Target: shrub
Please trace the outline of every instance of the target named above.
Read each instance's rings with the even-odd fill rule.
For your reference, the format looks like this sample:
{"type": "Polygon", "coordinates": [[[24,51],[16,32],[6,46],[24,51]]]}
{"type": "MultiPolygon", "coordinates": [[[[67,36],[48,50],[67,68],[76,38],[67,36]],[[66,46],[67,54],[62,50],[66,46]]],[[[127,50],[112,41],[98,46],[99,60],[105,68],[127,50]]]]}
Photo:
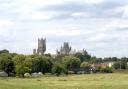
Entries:
{"type": "Polygon", "coordinates": [[[102,68],[101,67],[100,72],[105,73],[113,73],[113,71],[112,67],[105,67],[107,68],[102,68]]]}
{"type": "Polygon", "coordinates": [[[58,63],[54,64],[54,65],[52,69],[52,73],[58,76],[62,74],[65,74],[66,73],[66,69],[64,67],[61,63],[58,63]]]}
{"type": "Polygon", "coordinates": [[[65,56],[62,60],[62,62],[67,70],[69,71],[73,71],[76,75],[78,71],[78,70],[80,67],[80,59],[76,57],[72,56],[65,56]]]}

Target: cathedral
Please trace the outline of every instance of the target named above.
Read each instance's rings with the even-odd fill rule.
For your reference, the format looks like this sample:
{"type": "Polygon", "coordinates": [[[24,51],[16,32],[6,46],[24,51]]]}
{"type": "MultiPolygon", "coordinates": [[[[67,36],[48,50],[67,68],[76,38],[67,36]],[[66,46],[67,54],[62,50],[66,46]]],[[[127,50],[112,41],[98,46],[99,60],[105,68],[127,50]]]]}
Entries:
{"type": "Polygon", "coordinates": [[[33,54],[35,54],[44,55],[44,54],[46,50],[46,39],[43,38],[39,39],[38,37],[38,48],[37,49],[33,49],[33,54]]]}
{"type": "MultiPolygon", "coordinates": [[[[86,50],[84,50],[84,49],[79,51],[73,50],[72,49],[72,48],[69,44],[68,42],[64,42],[62,46],[61,46],[59,50],[56,50],[56,55],[70,55],[74,54],[78,52],[84,54],[82,55],[88,54],[86,50]]],[[[37,49],[33,49],[33,54],[44,55],[44,54],[46,50],[46,38],[38,38],[38,45],[37,49]]]]}
{"type": "Polygon", "coordinates": [[[71,49],[71,45],[70,47],[68,42],[64,42],[63,46],[61,46],[60,50],[58,50],[56,51],[57,55],[69,55],[71,51],[72,47],[71,49]]]}

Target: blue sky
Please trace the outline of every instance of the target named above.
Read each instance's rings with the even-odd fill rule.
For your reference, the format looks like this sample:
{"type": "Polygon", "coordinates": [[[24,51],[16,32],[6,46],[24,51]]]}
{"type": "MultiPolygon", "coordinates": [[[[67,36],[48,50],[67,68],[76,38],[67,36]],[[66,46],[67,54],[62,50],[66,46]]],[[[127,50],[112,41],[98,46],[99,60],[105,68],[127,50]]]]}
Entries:
{"type": "Polygon", "coordinates": [[[0,49],[7,49],[11,51],[12,52],[16,52],[26,54],[31,54],[33,49],[37,47],[37,39],[43,37],[47,38],[47,54],[48,52],[52,53],[56,53],[56,49],[58,49],[63,43],[64,42],[69,42],[73,49],[80,50],[84,48],[91,54],[100,57],[115,56],[120,57],[124,57],[124,56],[128,57],[128,0],[0,0],[0,49]]]}

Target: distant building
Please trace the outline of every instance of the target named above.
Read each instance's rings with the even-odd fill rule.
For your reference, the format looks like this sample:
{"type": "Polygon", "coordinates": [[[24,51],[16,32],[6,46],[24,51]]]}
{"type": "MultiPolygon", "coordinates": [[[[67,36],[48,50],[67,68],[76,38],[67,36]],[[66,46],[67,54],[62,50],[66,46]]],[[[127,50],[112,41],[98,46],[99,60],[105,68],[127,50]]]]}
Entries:
{"type": "Polygon", "coordinates": [[[33,49],[33,54],[36,54],[36,49],[33,49]]]}
{"type": "Polygon", "coordinates": [[[113,62],[106,62],[102,63],[95,63],[90,66],[96,69],[100,67],[101,68],[112,67],[112,65],[115,63],[113,62]]]}
{"type": "Polygon", "coordinates": [[[37,54],[42,55],[45,53],[46,49],[46,39],[41,38],[40,40],[38,37],[38,48],[37,49],[33,49],[33,54],[37,54]]]}
{"type": "Polygon", "coordinates": [[[64,42],[63,46],[61,46],[60,50],[58,50],[56,51],[57,55],[69,55],[71,51],[72,47],[71,49],[71,45],[70,47],[68,42],[64,42]]]}

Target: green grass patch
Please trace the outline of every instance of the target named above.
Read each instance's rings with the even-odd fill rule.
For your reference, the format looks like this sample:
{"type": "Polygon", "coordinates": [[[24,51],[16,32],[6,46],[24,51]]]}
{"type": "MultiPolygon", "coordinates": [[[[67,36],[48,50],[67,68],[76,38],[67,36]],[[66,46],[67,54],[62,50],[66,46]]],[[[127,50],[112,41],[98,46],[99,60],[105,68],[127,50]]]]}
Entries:
{"type": "Polygon", "coordinates": [[[128,89],[128,74],[112,73],[114,74],[95,74],[79,75],[73,75],[58,77],[54,76],[50,77],[32,78],[22,78],[24,79],[20,78],[0,78],[0,89],[128,89]]]}

